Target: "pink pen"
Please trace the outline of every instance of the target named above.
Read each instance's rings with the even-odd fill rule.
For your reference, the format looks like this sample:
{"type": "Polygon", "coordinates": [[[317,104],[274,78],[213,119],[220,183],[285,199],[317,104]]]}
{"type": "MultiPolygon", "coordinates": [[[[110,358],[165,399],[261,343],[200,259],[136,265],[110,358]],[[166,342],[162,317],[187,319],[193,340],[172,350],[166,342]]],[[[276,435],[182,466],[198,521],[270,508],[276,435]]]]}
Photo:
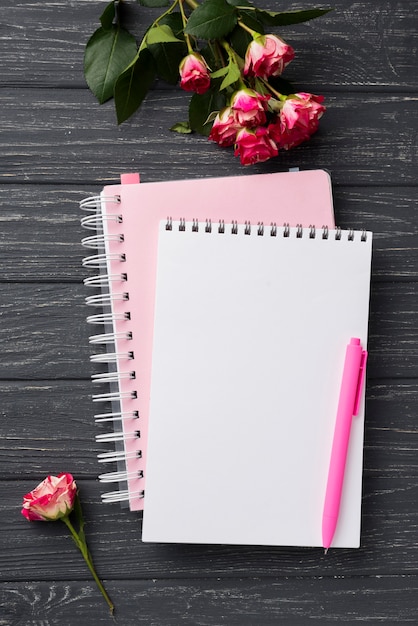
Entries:
{"type": "Polygon", "coordinates": [[[367,352],[362,349],[359,338],[352,338],[347,346],[340,392],[331,455],[322,521],[322,541],[326,552],[331,545],[334,535],[337,523],[340,505],[351,426],[353,416],[358,414],[362,387],[364,381],[367,352]]]}

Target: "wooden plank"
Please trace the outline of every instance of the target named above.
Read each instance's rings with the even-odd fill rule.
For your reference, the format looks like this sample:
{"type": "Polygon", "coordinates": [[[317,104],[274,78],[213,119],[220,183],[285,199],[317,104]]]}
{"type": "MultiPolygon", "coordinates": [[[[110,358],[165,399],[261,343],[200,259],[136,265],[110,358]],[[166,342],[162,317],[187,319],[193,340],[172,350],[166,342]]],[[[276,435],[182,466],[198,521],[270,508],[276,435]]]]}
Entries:
{"type": "Polygon", "coordinates": [[[1,479],[22,476],[41,477],[63,471],[67,471],[75,475],[95,479],[99,473],[106,470],[97,460],[97,453],[103,451],[104,447],[95,443],[95,436],[100,432],[111,430],[111,425],[100,429],[94,422],[93,416],[96,408],[90,396],[95,392],[99,393],[106,390],[94,389],[92,382],[86,381],[33,382],[24,384],[19,382],[2,382],[0,386],[2,400],[1,411],[2,426],[1,455],[1,479]]]}
{"type": "MultiPolygon", "coordinates": [[[[370,478],[364,479],[361,549],[332,550],[325,556],[323,550],[318,548],[182,545],[140,543],[141,515],[120,509],[118,504],[106,505],[99,503],[99,487],[96,481],[77,480],[87,524],[86,528],[87,538],[99,572],[106,579],[171,578],[218,577],[291,576],[340,576],[343,570],[345,576],[415,574],[418,551],[416,536],[418,513],[416,507],[418,477],[370,478]]],[[[29,523],[19,512],[23,495],[35,487],[38,481],[18,480],[2,482],[2,524],[0,528],[0,545],[3,569],[8,581],[43,580],[84,580],[86,576],[85,564],[74,547],[64,524],[29,523]]],[[[217,515],[215,499],[213,514],[217,515]]]]}
{"type": "MultiPolygon", "coordinates": [[[[0,185],[0,252],[2,256],[2,281],[24,282],[29,281],[68,282],[81,282],[87,272],[80,263],[84,252],[80,244],[81,238],[87,234],[80,226],[81,212],[78,208],[79,199],[100,191],[100,187],[95,183],[79,186],[75,183],[71,185],[0,185]]],[[[415,187],[355,187],[335,185],[333,189],[336,221],[342,227],[364,228],[374,231],[374,250],[373,273],[374,280],[403,279],[416,279],[418,275],[417,221],[414,217],[417,191],[415,187]]],[[[163,174],[153,171],[151,180],[156,180],[163,174]]],[[[190,172],[183,172],[181,176],[192,176],[190,172]]]]}
{"type": "MultiPolygon", "coordinates": [[[[242,174],[248,172],[232,154],[232,149],[221,148],[201,136],[183,136],[169,131],[170,126],[187,116],[189,94],[173,89],[153,91],[140,112],[130,121],[117,127],[111,103],[101,106],[93,102],[91,94],[83,90],[5,89],[3,93],[2,147],[0,182],[15,183],[55,183],[63,185],[101,182],[118,177],[121,172],[141,169],[145,180],[157,175],[162,179],[169,168],[171,177],[181,179],[191,174],[208,176],[242,174]]],[[[282,151],[276,159],[251,167],[251,173],[269,172],[296,166],[332,169],[335,184],[390,186],[416,185],[417,146],[412,129],[418,124],[418,95],[388,94],[383,98],[378,94],[357,94],[351,93],[329,93],[327,97],[328,110],[321,121],[321,129],[310,141],[288,152],[282,151]]]]}
{"type": "MultiPolygon", "coordinates": [[[[414,623],[418,620],[417,596],[418,586],[417,576],[373,576],[352,578],[342,575],[334,577],[288,578],[275,577],[240,579],[200,579],[116,581],[106,581],[106,586],[116,607],[115,620],[125,626],[137,626],[141,624],[157,624],[161,626],[171,626],[182,623],[186,626],[224,624],[230,626],[253,626],[257,624],[272,626],[279,624],[301,626],[312,620],[322,624],[339,622],[352,624],[361,622],[373,625],[385,622],[399,625],[414,623]]],[[[7,626],[18,623],[23,617],[29,625],[30,615],[39,624],[64,624],[68,626],[77,626],[80,622],[109,625],[107,606],[94,584],[89,581],[4,583],[0,585],[0,603],[3,607],[3,623],[7,626]]]]}
{"type": "Polygon", "coordinates": [[[0,378],[15,378],[28,377],[37,379],[46,378],[71,378],[88,377],[92,370],[89,365],[88,328],[85,319],[88,312],[84,302],[85,289],[82,285],[62,284],[6,284],[0,285],[0,311],[2,318],[2,324],[0,330],[0,338],[2,361],[0,368],[0,378]]]}
{"type": "MultiPolygon", "coordinates": [[[[88,378],[95,368],[89,363],[89,355],[96,351],[88,347],[88,335],[100,332],[99,327],[89,327],[84,320],[88,313],[97,312],[96,308],[85,306],[84,299],[87,290],[82,284],[0,284],[0,312],[2,319],[0,330],[0,348],[2,359],[0,365],[0,379],[49,379],[88,378]]],[[[418,283],[379,283],[372,283],[368,374],[370,378],[418,376],[418,339],[416,331],[418,324],[418,283]]]]}
{"type": "MultiPolygon", "coordinates": [[[[414,53],[414,39],[418,26],[418,1],[389,3],[380,0],[374,3],[372,12],[368,2],[353,3],[348,0],[337,0],[331,4],[334,11],[318,20],[273,31],[282,35],[296,50],[296,57],[284,74],[308,91],[319,92],[325,87],[352,85],[362,87],[390,86],[416,90],[418,86],[417,57],[414,53]]],[[[85,43],[99,24],[99,17],[106,3],[83,0],[76,4],[58,0],[53,3],[33,3],[2,0],[3,15],[0,48],[2,61],[0,78],[3,85],[25,85],[29,83],[48,86],[53,85],[84,87],[82,68],[85,43]]],[[[139,39],[145,28],[164,10],[151,10],[136,6],[132,1],[125,9],[126,24],[139,39]]],[[[283,10],[283,5],[277,0],[255,3],[272,10],[283,10]]],[[[286,3],[286,10],[302,8],[299,2],[286,3]]]]}
{"type": "MultiPolygon", "coordinates": [[[[106,406],[99,409],[91,400],[91,393],[100,392],[90,381],[78,381],[0,382],[2,439],[0,444],[1,458],[1,478],[11,480],[19,474],[21,478],[37,480],[50,473],[68,471],[81,478],[95,479],[99,473],[113,470],[114,466],[104,466],[97,461],[96,453],[112,449],[112,444],[95,444],[95,435],[111,431],[110,424],[94,424],[93,413],[107,410],[106,406]]],[[[366,478],[379,477],[389,478],[418,476],[417,452],[418,428],[416,422],[416,407],[418,403],[418,380],[387,381],[371,380],[367,384],[364,464],[364,474],[366,478]]],[[[97,488],[97,494],[107,490],[109,486],[103,485],[97,488]]]]}

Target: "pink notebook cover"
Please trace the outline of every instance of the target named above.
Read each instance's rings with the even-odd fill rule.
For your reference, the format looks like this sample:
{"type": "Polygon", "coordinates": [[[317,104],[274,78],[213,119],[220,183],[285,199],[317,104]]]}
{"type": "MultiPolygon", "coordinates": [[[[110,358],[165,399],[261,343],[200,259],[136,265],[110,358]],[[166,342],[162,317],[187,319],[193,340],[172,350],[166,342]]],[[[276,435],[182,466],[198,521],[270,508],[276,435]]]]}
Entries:
{"type": "Polygon", "coordinates": [[[268,227],[270,223],[321,227],[326,224],[329,228],[335,227],[330,176],[324,170],[314,170],[241,176],[139,184],[139,174],[124,174],[119,185],[106,186],[101,194],[104,229],[107,236],[106,251],[109,257],[107,272],[111,275],[125,275],[127,280],[111,280],[111,291],[113,295],[112,308],[114,314],[129,314],[130,319],[114,322],[114,333],[132,333],[132,339],[116,338],[117,367],[119,373],[135,372],[135,379],[120,378],[121,412],[126,413],[137,412],[138,417],[127,417],[122,422],[124,437],[124,452],[128,478],[129,506],[131,510],[142,510],[145,503],[148,417],[150,397],[156,264],[159,222],[169,217],[173,219],[198,220],[202,228],[209,218],[215,226],[219,221],[257,224],[261,222],[268,227]],[[118,294],[129,294],[129,300],[119,299],[118,294]],[[113,214],[122,216],[122,223],[112,218],[113,214]],[[123,397],[135,391],[137,397],[123,397]],[[123,235],[123,241],[118,241],[118,235],[123,235]],[[118,260],[123,253],[125,260],[118,260]],[[118,196],[121,202],[113,201],[118,196]]]}

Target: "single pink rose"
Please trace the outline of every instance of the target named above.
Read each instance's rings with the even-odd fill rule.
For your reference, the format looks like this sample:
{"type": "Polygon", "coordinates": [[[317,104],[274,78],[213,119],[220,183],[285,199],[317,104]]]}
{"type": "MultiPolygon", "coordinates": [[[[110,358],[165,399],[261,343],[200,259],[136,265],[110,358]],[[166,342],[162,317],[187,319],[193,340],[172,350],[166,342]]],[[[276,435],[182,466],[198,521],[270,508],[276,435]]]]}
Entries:
{"type": "Polygon", "coordinates": [[[234,93],[231,99],[231,107],[236,123],[242,127],[254,127],[264,124],[266,120],[266,116],[265,112],[267,108],[267,102],[271,96],[265,96],[249,88],[244,88],[234,93]]]}
{"type": "Polygon", "coordinates": [[[319,125],[319,121],[326,109],[322,104],[324,97],[302,92],[301,92],[288,97],[285,101],[281,110],[277,121],[269,125],[269,132],[280,148],[289,149],[298,145],[310,138],[311,135],[317,131],[319,125]]]}
{"type": "Polygon", "coordinates": [[[278,150],[276,145],[269,135],[266,127],[259,127],[255,129],[243,128],[237,135],[234,155],[240,157],[241,165],[250,165],[259,162],[266,161],[272,157],[277,156],[278,150]]]}
{"type": "Polygon", "coordinates": [[[210,78],[209,69],[203,57],[197,53],[191,53],[182,59],[179,67],[180,79],[180,87],[186,91],[192,91],[198,94],[204,94],[209,89],[210,83],[210,78]]]}
{"type": "Polygon", "coordinates": [[[217,115],[215,119],[209,136],[209,140],[213,140],[221,146],[225,147],[230,146],[235,143],[236,135],[238,131],[241,127],[237,124],[231,107],[224,107],[217,115]]]}
{"type": "Polygon", "coordinates": [[[24,496],[23,503],[22,514],[30,521],[54,521],[62,518],[66,516],[72,511],[77,491],[77,487],[72,475],[68,473],[62,473],[57,476],[49,476],[33,490],[24,496]]]}
{"type": "Polygon", "coordinates": [[[277,76],[281,75],[284,69],[293,59],[295,55],[293,48],[282,39],[274,35],[269,34],[265,36],[261,35],[255,38],[248,46],[245,57],[244,75],[254,76],[266,79],[270,76],[277,76]]]}

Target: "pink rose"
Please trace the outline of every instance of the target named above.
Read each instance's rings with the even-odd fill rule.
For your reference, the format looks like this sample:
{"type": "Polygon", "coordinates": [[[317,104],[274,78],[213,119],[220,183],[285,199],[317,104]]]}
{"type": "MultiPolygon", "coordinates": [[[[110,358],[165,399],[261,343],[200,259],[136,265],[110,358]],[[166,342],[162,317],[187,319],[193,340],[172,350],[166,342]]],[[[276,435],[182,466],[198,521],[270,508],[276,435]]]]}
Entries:
{"type": "Polygon", "coordinates": [[[248,46],[245,57],[244,75],[255,76],[266,79],[270,76],[279,76],[294,57],[295,55],[293,48],[280,38],[272,34],[266,36],[261,35],[255,38],[248,46]]]}
{"type": "Polygon", "coordinates": [[[324,97],[302,92],[288,97],[285,101],[279,115],[278,120],[274,123],[269,125],[269,130],[270,134],[280,148],[289,149],[298,145],[309,138],[318,128],[320,119],[326,109],[322,104],[324,97]]]}
{"type": "Polygon", "coordinates": [[[234,114],[231,107],[224,107],[217,115],[215,119],[209,136],[209,140],[213,140],[221,146],[226,147],[235,143],[236,135],[240,127],[235,120],[234,114]]]}
{"type": "Polygon", "coordinates": [[[231,107],[236,123],[243,127],[252,127],[264,124],[266,120],[266,116],[265,112],[267,107],[267,102],[270,96],[265,96],[249,88],[243,88],[233,94],[231,101],[231,107]]]}
{"type": "Polygon", "coordinates": [[[240,156],[241,165],[250,165],[259,162],[266,161],[272,157],[277,156],[278,152],[276,144],[270,137],[266,127],[259,127],[255,129],[251,129],[243,128],[237,135],[234,156],[240,156]]]}
{"type": "Polygon", "coordinates": [[[210,78],[209,69],[203,57],[197,53],[191,53],[182,59],[179,67],[180,77],[180,86],[187,91],[192,91],[198,94],[204,94],[209,89],[210,83],[210,78]]]}
{"type": "Polygon", "coordinates": [[[32,491],[24,496],[23,503],[22,514],[30,521],[54,521],[62,518],[66,516],[72,511],[77,491],[77,487],[72,475],[68,473],[62,473],[57,476],[49,476],[32,491]]]}

